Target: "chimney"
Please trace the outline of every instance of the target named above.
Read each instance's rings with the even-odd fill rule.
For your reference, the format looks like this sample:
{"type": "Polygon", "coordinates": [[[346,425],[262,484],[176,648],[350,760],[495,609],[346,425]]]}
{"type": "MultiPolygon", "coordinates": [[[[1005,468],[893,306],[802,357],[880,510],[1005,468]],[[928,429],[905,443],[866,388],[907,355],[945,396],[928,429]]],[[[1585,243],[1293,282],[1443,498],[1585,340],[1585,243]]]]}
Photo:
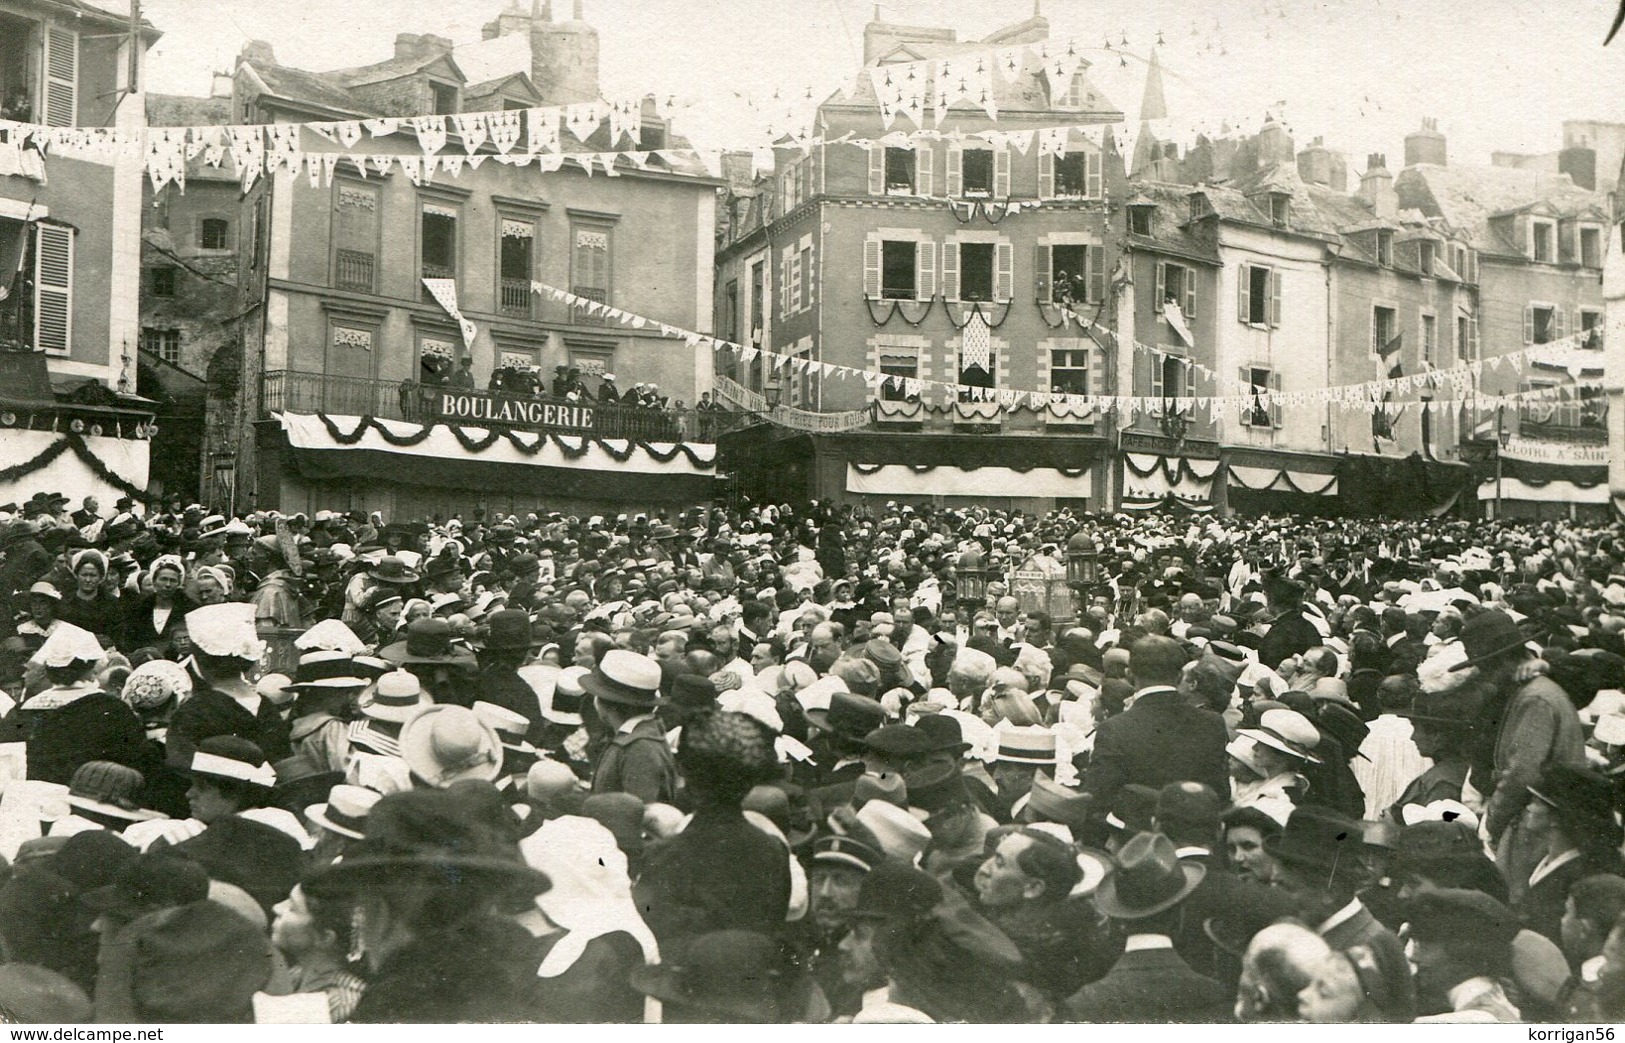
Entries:
{"type": "Polygon", "coordinates": [[[210,98],[231,98],[234,93],[234,80],[231,73],[224,71],[217,71],[212,76],[210,98]]]}
{"type": "Polygon", "coordinates": [[[1404,143],[1405,151],[1405,163],[1407,167],[1422,164],[1447,166],[1446,137],[1437,130],[1437,121],[1433,118],[1423,118],[1421,129],[1406,136],[1404,143]]]}
{"type": "Polygon", "coordinates": [[[1300,177],[1305,183],[1325,186],[1329,186],[1331,182],[1330,168],[1331,164],[1331,153],[1324,146],[1322,137],[1316,137],[1309,145],[1298,153],[1297,164],[1300,177]]]}
{"type": "Polygon", "coordinates": [[[1368,205],[1378,217],[1391,218],[1397,214],[1398,204],[1397,193],[1394,188],[1393,177],[1386,167],[1386,158],[1383,153],[1369,154],[1367,168],[1361,179],[1361,184],[1356,196],[1368,205]]]}
{"type": "Polygon", "coordinates": [[[1564,147],[1558,154],[1558,168],[1560,173],[1568,174],[1576,187],[1589,191],[1596,191],[1596,174],[1597,158],[1595,150],[1585,145],[1564,147]]]}
{"type": "Polygon", "coordinates": [[[273,65],[277,64],[272,45],[268,42],[261,40],[254,40],[245,44],[239,54],[239,61],[248,61],[256,64],[273,65]]]}

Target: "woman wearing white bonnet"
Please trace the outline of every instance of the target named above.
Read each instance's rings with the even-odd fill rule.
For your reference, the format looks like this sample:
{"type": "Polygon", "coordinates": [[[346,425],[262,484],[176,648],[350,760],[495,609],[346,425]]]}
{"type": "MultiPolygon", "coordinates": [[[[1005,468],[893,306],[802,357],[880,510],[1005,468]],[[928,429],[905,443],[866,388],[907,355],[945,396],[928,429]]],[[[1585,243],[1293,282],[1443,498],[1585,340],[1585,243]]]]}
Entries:
{"type": "Polygon", "coordinates": [[[539,993],[547,998],[537,1006],[561,1023],[635,1023],[644,1020],[644,998],[627,983],[632,968],[660,962],[657,940],[640,916],[633,900],[626,859],[609,830],[594,820],[578,816],[565,816],[548,821],[519,844],[526,862],[552,879],[551,889],[535,898],[536,909],[520,921],[538,937],[542,955],[537,972],[539,993]]]}
{"type": "Polygon", "coordinates": [[[193,651],[191,659],[195,693],[178,708],[171,722],[166,744],[170,761],[184,761],[203,739],[218,735],[234,735],[255,743],[273,762],[289,755],[288,727],[275,704],[261,696],[246,675],[257,666],[266,650],[256,631],[253,605],[241,603],[228,603],[195,609],[184,618],[193,651]]]}

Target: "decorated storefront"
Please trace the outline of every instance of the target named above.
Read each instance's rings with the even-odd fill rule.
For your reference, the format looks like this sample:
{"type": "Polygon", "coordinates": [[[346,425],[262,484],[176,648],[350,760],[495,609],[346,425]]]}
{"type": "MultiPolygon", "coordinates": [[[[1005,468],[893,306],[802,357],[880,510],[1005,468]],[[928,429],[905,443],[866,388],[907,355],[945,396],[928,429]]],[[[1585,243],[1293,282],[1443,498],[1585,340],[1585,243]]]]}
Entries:
{"type": "Polygon", "coordinates": [[[714,444],[646,441],[600,437],[591,432],[553,427],[477,427],[438,419],[422,424],[376,418],[283,412],[259,426],[260,504],[291,511],[327,508],[436,511],[442,503],[460,511],[478,505],[504,511],[527,509],[587,510],[686,505],[712,498],[715,472],[714,444]]]}

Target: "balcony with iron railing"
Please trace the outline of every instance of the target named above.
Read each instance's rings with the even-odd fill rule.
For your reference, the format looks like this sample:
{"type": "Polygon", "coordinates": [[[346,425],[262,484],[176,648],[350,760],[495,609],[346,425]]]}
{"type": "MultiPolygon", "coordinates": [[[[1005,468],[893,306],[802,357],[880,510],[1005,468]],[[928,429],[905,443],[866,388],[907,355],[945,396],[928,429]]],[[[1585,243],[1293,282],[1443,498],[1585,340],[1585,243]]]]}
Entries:
{"type": "MultiPolygon", "coordinates": [[[[371,417],[417,423],[437,422],[436,395],[446,388],[419,384],[295,371],[267,371],[261,379],[260,417],[266,419],[279,412],[371,417]]],[[[600,438],[653,442],[715,442],[719,435],[739,425],[746,415],[725,410],[665,409],[601,405],[583,402],[593,413],[592,428],[581,433],[600,438]]],[[[465,394],[502,401],[516,397],[463,388],[465,394]]],[[[558,402],[545,396],[526,401],[558,402]]],[[[486,425],[466,420],[465,426],[477,427],[486,425]]]]}

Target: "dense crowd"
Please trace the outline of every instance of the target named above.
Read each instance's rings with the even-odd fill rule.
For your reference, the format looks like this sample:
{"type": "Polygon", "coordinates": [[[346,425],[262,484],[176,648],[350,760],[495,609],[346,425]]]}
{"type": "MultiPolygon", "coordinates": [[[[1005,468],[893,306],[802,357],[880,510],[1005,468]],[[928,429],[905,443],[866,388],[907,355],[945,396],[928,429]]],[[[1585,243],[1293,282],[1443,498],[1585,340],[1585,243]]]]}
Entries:
{"type": "Polygon", "coordinates": [[[583,518],[556,513],[389,522],[366,512],[227,517],[177,503],[101,507],[43,493],[0,516],[0,853],[0,1014],[10,1021],[699,1022],[1599,1022],[1625,1017],[1625,884],[1618,780],[1625,775],[1625,532],[1573,524],[1122,516],[808,503],[583,518]]]}

